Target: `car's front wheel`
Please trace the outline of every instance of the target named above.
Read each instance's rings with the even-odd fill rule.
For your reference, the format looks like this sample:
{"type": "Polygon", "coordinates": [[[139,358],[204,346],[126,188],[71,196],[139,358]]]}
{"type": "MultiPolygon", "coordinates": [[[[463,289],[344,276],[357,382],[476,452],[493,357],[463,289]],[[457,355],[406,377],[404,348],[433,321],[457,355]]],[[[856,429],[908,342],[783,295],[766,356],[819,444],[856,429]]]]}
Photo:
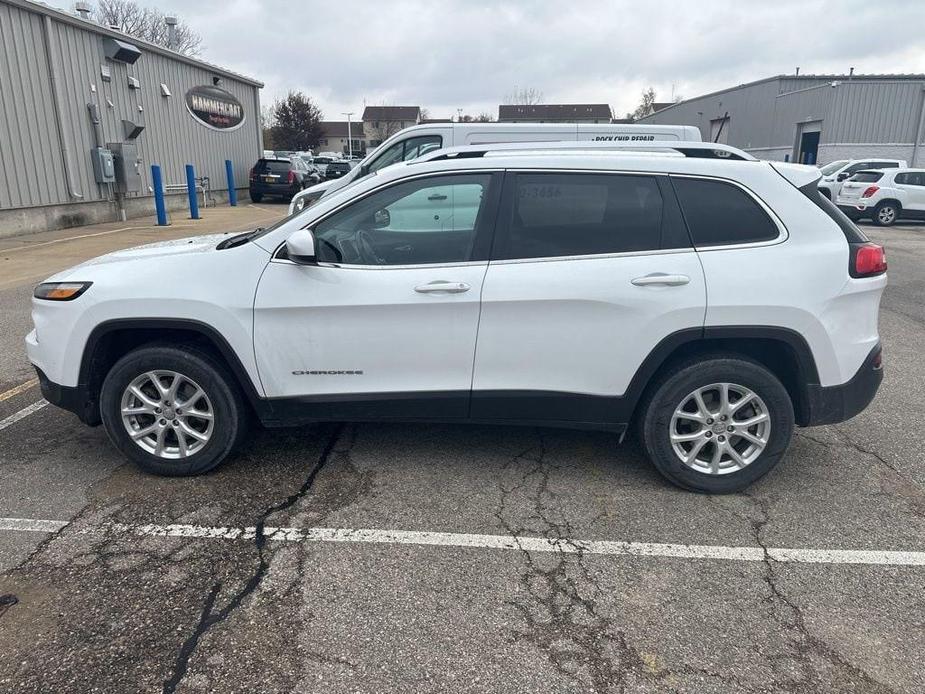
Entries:
{"type": "Polygon", "coordinates": [[[900,213],[899,207],[896,203],[889,201],[885,201],[880,203],[875,207],[872,218],[875,224],[879,226],[891,226],[898,220],[900,213]]]}
{"type": "Polygon", "coordinates": [[[172,476],[185,476],[203,473],[219,465],[242,439],[246,431],[247,411],[236,384],[221,365],[208,354],[190,346],[153,345],[132,351],[114,365],[104,380],[100,398],[101,415],[106,433],[121,452],[149,473],[172,476]]]}
{"type": "Polygon", "coordinates": [[[647,453],[658,470],[669,480],[686,489],[707,493],[729,493],[743,489],[768,472],[780,461],[790,441],[794,424],[793,407],[787,390],[770,371],[758,363],[735,356],[721,356],[679,363],[667,371],[654,386],[643,405],[641,423],[643,440],[647,453]]]}

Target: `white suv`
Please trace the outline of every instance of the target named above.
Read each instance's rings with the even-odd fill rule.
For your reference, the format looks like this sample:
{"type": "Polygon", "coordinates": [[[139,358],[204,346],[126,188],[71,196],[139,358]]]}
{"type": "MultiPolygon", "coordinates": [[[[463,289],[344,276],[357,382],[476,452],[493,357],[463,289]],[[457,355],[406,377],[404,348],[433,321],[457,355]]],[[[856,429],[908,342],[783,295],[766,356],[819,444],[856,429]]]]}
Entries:
{"type": "Polygon", "coordinates": [[[908,163],[904,160],[884,159],[839,160],[830,163],[819,169],[822,175],[819,181],[818,186],[821,193],[830,200],[835,200],[839,195],[843,182],[861,170],[882,169],[906,167],[908,163]]]}
{"type": "Polygon", "coordinates": [[[794,427],[844,421],[868,406],[882,378],[877,306],[886,283],[884,254],[816,190],[818,169],[761,161],[727,146],[696,142],[652,145],[645,151],[614,145],[595,151],[521,145],[446,149],[386,169],[268,229],[235,236],[211,236],[166,242],[111,254],[56,275],[36,288],[28,352],[47,400],[75,412],[87,424],[103,423],[113,443],[148,472],[189,476],[215,467],[241,441],[251,415],[268,427],[331,420],[485,422],[607,430],[621,435],[634,423],[650,459],[667,478],[690,490],[721,493],[741,489],[770,470],[784,455],[794,427]]]}
{"type": "Polygon", "coordinates": [[[869,216],[876,225],[883,226],[891,226],[901,218],[918,219],[925,219],[925,169],[898,168],[894,169],[859,171],[844,183],[836,201],[837,205],[843,208],[848,216],[857,219],[869,216]]]}

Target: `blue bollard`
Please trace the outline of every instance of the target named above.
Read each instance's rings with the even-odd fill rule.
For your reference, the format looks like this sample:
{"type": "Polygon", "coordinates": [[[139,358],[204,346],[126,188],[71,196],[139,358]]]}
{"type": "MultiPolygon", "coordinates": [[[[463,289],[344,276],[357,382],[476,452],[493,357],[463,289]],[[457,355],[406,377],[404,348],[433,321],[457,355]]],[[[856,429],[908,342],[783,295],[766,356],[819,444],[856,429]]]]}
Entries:
{"type": "Polygon", "coordinates": [[[198,198],[196,188],[195,171],[193,165],[187,164],[185,168],[186,170],[186,175],[190,212],[190,219],[200,219],[198,204],[198,198]]]}
{"type": "Polygon", "coordinates": [[[236,206],[237,202],[236,191],[234,181],[233,168],[231,160],[225,160],[226,175],[228,186],[228,194],[230,206],[236,206]]]}
{"type": "Polygon", "coordinates": [[[157,225],[162,226],[167,226],[168,222],[164,196],[164,191],[160,165],[153,164],[151,169],[157,219],[157,225]]]}

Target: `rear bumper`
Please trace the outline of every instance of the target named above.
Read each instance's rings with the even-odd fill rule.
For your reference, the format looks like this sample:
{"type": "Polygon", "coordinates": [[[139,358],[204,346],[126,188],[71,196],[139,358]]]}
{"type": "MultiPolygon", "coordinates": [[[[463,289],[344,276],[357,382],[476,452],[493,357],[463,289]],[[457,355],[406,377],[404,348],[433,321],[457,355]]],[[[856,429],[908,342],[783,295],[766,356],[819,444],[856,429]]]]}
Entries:
{"type": "Polygon", "coordinates": [[[249,192],[270,196],[277,196],[290,197],[300,192],[301,188],[295,184],[268,184],[251,182],[249,186],[249,192]]]}
{"type": "Polygon", "coordinates": [[[79,385],[75,387],[62,386],[49,380],[40,368],[35,367],[43,397],[51,404],[76,414],[83,423],[94,427],[101,423],[98,404],[90,395],[88,389],[79,385]]]}
{"type": "Polygon", "coordinates": [[[815,426],[842,422],[852,418],[864,410],[874,398],[883,379],[882,356],[882,346],[878,343],[868,356],[856,374],[846,383],[836,386],[825,387],[814,384],[807,386],[806,421],[799,423],[803,426],[815,426]]]}

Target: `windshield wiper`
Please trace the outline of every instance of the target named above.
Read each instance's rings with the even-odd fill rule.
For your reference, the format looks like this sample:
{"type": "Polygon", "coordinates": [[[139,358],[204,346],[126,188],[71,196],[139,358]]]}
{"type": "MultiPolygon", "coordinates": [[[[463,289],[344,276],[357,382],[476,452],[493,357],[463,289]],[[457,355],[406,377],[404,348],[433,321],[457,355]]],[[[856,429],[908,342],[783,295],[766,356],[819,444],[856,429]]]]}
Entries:
{"type": "Polygon", "coordinates": [[[236,235],[223,240],[215,247],[219,250],[238,247],[248,242],[265,229],[262,227],[258,227],[251,231],[236,235]]]}

